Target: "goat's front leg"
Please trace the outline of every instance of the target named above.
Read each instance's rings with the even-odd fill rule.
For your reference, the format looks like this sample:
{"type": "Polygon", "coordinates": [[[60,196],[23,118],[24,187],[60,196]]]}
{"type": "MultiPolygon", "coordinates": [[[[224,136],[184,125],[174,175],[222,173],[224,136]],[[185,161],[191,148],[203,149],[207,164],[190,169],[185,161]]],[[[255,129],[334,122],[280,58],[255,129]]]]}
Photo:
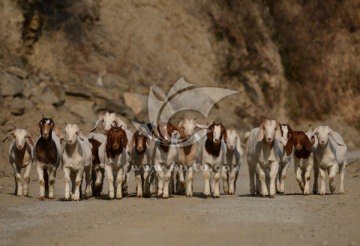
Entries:
{"type": "Polygon", "coordinates": [[[334,164],[330,167],[329,172],[329,186],[331,194],[333,194],[335,192],[336,188],[335,177],[337,173],[338,169],[338,164],[334,164]]]}
{"type": "Polygon", "coordinates": [[[310,193],[309,183],[310,179],[311,171],[313,169],[313,165],[311,164],[309,164],[306,168],[304,178],[305,183],[304,187],[304,191],[303,194],[305,195],[309,195],[310,193]]]}
{"type": "Polygon", "coordinates": [[[223,190],[226,195],[229,194],[229,190],[228,177],[228,170],[229,166],[223,165],[221,171],[221,176],[223,184],[223,190]]]}
{"type": "Polygon", "coordinates": [[[124,167],[120,167],[117,173],[116,182],[117,183],[116,187],[116,199],[122,199],[123,197],[123,190],[122,188],[124,179],[126,179],[125,177],[126,173],[126,170],[124,170],[124,167]]]}
{"type": "Polygon", "coordinates": [[[39,181],[40,189],[40,194],[39,199],[41,200],[45,200],[45,187],[44,172],[45,170],[40,166],[41,165],[37,163],[37,169],[39,181]]]}
{"type": "Polygon", "coordinates": [[[150,197],[151,195],[150,185],[151,181],[151,170],[149,165],[145,165],[144,170],[144,196],[146,197],[150,197]]]}
{"type": "Polygon", "coordinates": [[[169,185],[172,174],[173,169],[175,164],[173,163],[171,163],[168,169],[165,174],[165,181],[163,191],[163,198],[168,198],[169,196],[169,185]]]}
{"type": "Polygon", "coordinates": [[[316,159],[314,157],[314,179],[313,190],[313,194],[317,194],[318,192],[318,184],[319,170],[319,166],[316,159]]]}
{"type": "Polygon", "coordinates": [[[89,166],[85,166],[84,170],[85,176],[85,180],[86,184],[85,189],[85,196],[86,198],[90,198],[93,194],[92,187],[92,168],[90,164],[89,166]]]}
{"type": "Polygon", "coordinates": [[[187,172],[183,170],[184,168],[184,166],[180,164],[179,167],[178,173],[179,177],[179,182],[177,188],[177,193],[179,194],[183,194],[185,191],[185,177],[184,173],[187,172]]]}
{"type": "Polygon", "coordinates": [[[275,196],[276,192],[276,179],[278,172],[279,167],[279,163],[276,161],[275,161],[271,163],[270,172],[269,171],[270,180],[269,191],[269,195],[272,199],[275,196]]]}
{"type": "Polygon", "coordinates": [[[295,165],[295,169],[296,179],[303,194],[304,190],[304,185],[302,177],[302,171],[299,165],[295,165]]]}
{"type": "Polygon", "coordinates": [[[325,179],[326,175],[325,170],[320,167],[319,169],[320,179],[320,195],[325,195],[326,193],[326,188],[325,179]]]}
{"type": "Polygon", "coordinates": [[[158,163],[156,163],[155,166],[156,174],[158,183],[157,188],[158,192],[157,195],[158,197],[162,197],[163,195],[163,184],[164,176],[165,176],[161,165],[158,163]]]}
{"type": "Polygon", "coordinates": [[[210,174],[211,176],[210,168],[207,164],[203,163],[204,171],[204,177],[205,183],[204,194],[205,196],[209,196],[210,194],[210,174]]]}
{"type": "Polygon", "coordinates": [[[238,171],[236,166],[235,166],[230,170],[229,187],[229,194],[232,195],[235,193],[236,189],[236,185],[237,173],[238,171]]]}
{"type": "Polygon", "coordinates": [[[346,163],[347,165],[346,160],[344,163],[339,165],[339,169],[340,183],[340,191],[339,189],[340,194],[344,194],[344,179],[345,173],[346,163]]]}
{"type": "Polygon", "coordinates": [[[64,167],[63,169],[65,182],[65,194],[64,196],[65,200],[69,200],[70,198],[70,181],[71,183],[70,176],[70,169],[68,167],[64,167]]]}
{"type": "Polygon", "coordinates": [[[189,166],[187,179],[186,196],[188,197],[192,197],[193,195],[193,170],[194,172],[193,168],[193,165],[192,165],[190,166],[189,166]]]}
{"type": "Polygon", "coordinates": [[[81,197],[80,196],[81,183],[83,174],[83,169],[80,169],[76,171],[75,176],[75,188],[73,196],[72,195],[72,200],[75,201],[79,201],[81,197]]]}
{"type": "Polygon", "coordinates": [[[96,175],[95,179],[91,182],[95,182],[94,186],[94,190],[93,191],[95,196],[100,196],[103,186],[104,179],[105,173],[104,174],[105,170],[103,168],[99,167],[95,172],[96,175]],[[95,180],[97,181],[94,181],[95,180]]]}
{"type": "Polygon", "coordinates": [[[215,198],[219,198],[220,196],[220,179],[222,167],[220,166],[215,166],[214,173],[214,188],[213,197],[215,198]]]}
{"type": "Polygon", "coordinates": [[[29,194],[29,188],[30,178],[31,166],[31,162],[25,167],[24,178],[24,185],[23,194],[24,196],[28,196],[29,194]]]}
{"type": "Polygon", "coordinates": [[[251,165],[249,165],[248,169],[249,173],[249,177],[250,183],[249,182],[250,189],[250,193],[253,197],[254,196],[256,191],[255,188],[255,168],[251,165]]]}
{"type": "Polygon", "coordinates": [[[19,167],[14,163],[13,166],[14,171],[15,187],[15,195],[20,196],[24,195],[23,194],[21,179],[21,168],[19,167]]]}
{"type": "Polygon", "coordinates": [[[260,195],[261,197],[265,197],[268,196],[269,193],[268,192],[266,182],[266,170],[258,163],[256,166],[256,172],[259,178],[260,184],[258,185],[261,185],[261,190],[260,195]]]}
{"type": "Polygon", "coordinates": [[[49,171],[49,194],[48,198],[50,199],[54,199],[55,197],[55,183],[56,173],[57,169],[55,168],[49,168],[48,173],[49,171]]]}
{"type": "MultiPolygon", "coordinates": [[[[105,170],[108,182],[108,187],[109,185],[108,191],[109,189],[108,194],[110,199],[114,199],[115,196],[114,191],[114,177],[111,164],[106,164],[105,166],[105,170]]],[[[120,188],[121,190],[121,187],[120,188]]]]}
{"type": "Polygon", "coordinates": [[[137,194],[137,197],[140,198],[143,196],[142,184],[141,171],[141,166],[139,165],[135,165],[134,168],[136,170],[134,170],[137,187],[136,185],[137,194]]]}

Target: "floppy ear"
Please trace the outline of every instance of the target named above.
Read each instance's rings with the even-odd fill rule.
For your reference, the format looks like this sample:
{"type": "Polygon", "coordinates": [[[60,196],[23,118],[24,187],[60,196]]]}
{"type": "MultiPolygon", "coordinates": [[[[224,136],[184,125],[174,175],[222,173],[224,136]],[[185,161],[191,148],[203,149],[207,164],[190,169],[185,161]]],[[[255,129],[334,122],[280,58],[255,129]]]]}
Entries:
{"type": "Polygon", "coordinates": [[[213,137],[213,128],[210,128],[210,126],[207,130],[206,134],[207,138],[207,139],[212,141],[213,137]]]}
{"type": "Polygon", "coordinates": [[[312,149],[312,145],[313,145],[315,141],[310,141],[308,137],[305,135],[305,147],[307,151],[311,151],[312,149]]]}
{"type": "Polygon", "coordinates": [[[182,128],[180,127],[183,127],[183,122],[184,120],[183,119],[179,122],[178,127],[182,128]]]}
{"type": "Polygon", "coordinates": [[[223,125],[221,125],[221,135],[222,135],[225,142],[227,141],[227,131],[223,125]]]}
{"type": "Polygon", "coordinates": [[[121,120],[120,117],[116,116],[115,121],[116,121],[118,125],[122,125],[123,126],[122,129],[127,129],[127,126],[124,121],[121,120]]]}
{"type": "Polygon", "coordinates": [[[293,150],[293,144],[292,135],[288,140],[288,141],[285,147],[286,155],[289,156],[290,156],[293,150]]]}
{"type": "Polygon", "coordinates": [[[259,131],[257,137],[257,141],[259,142],[263,140],[265,132],[265,127],[263,122],[260,126],[259,131]]]}
{"type": "Polygon", "coordinates": [[[186,139],[187,137],[183,131],[182,132],[181,128],[172,124],[170,124],[171,128],[171,132],[176,131],[180,134],[181,138],[186,139]]]}
{"type": "Polygon", "coordinates": [[[126,135],[127,134],[124,134],[124,138],[122,140],[122,147],[126,149],[128,143],[128,139],[126,135]]]}
{"type": "Polygon", "coordinates": [[[237,138],[236,147],[237,149],[241,156],[242,154],[243,156],[243,150],[241,146],[240,136],[237,134],[237,138]]]}
{"type": "Polygon", "coordinates": [[[78,134],[79,139],[83,141],[84,141],[85,137],[82,132],[80,128],[77,132],[78,134]]]}
{"type": "Polygon", "coordinates": [[[346,145],[340,135],[336,133],[329,128],[330,132],[329,130],[329,136],[332,137],[332,138],[337,144],[341,146],[345,146],[346,145]]]}
{"type": "Polygon", "coordinates": [[[131,152],[135,143],[135,134],[133,134],[129,143],[129,146],[128,151],[131,152]]]}
{"type": "Polygon", "coordinates": [[[289,134],[292,134],[293,132],[293,131],[289,124],[287,124],[287,126],[289,134]]]}
{"type": "Polygon", "coordinates": [[[200,129],[207,129],[208,127],[208,126],[204,124],[200,124],[196,122],[195,123],[196,127],[200,129]]]}
{"type": "Polygon", "coordinates": [[[313,132],[312,130],[311,136],[314,136],[317,132],[318,134],[318,128],[317,126],[314,130],[313,132]]]}
{"type": "Polygon", "coordinates": [[[10,132],[9,132],[6,137],[2,140],[3,143],[7,141],[10,136],[16,137],[14,135],[14,130],[10,132]]]}
{"type": "Polygon", "coordinates": [[[95,131],[98,125],[103,119],[103,117],[99,118],[101,119],[98,119],[94,126],[90,131],[91,132],[95,131]]]}

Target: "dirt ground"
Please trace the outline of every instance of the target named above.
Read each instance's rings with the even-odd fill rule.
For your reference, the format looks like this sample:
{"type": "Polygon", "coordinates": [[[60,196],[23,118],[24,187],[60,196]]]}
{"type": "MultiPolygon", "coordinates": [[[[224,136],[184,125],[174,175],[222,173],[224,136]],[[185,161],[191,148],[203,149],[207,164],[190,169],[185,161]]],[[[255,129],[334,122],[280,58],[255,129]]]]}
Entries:
{"type": "MultiPolygon", "coordinates": [[[[345,182],[346,195],[337,194],[322,196],[316,195],[302,196],[295,179],[293,166],[289,169],[285,195],[277,195],[275,199],[254,197],[249,196],[247,166],[244,162],[241,167],[236,195],[232,196],[223,195],[218,199],[209,198],[205,199],[202,195],[204,181],[200,172],[196,173],[194,187],[195,197],[174,196],[168,199],[141,199],[134,197],[134,193],[121,200],[107,200],[105,194],[101,199],[93,198],[76,202],[66,202],[62,200],[64,191],[63,172],[59,169],[56,186],[56,200],[39,201],[36,168],[32,169],[30,192],[31,197],[17,197],[13,195],[14,185],[12,177],[0,178],[0,245],[92,245],[96,244],[111,245],[257,245],[360,245],[360,239],[360,182],[360,161],[348,166],[345,182]]],[[[134,178],[132,174],[130,185],[131,193],[135,191],[134,178]]]]}

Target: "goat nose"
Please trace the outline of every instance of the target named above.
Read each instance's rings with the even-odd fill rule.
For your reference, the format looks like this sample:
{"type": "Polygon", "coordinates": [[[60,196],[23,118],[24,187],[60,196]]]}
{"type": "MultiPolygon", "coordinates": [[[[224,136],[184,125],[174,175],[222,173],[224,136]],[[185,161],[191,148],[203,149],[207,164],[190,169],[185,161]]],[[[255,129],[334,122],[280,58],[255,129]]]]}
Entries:
{"type": "Polygon", "coordinates": [[[232,145],[230,145],[229,148],[232,149],[235,147],[232,145]]]}
{"type": "Polygon", "coordinates": [[[272,138],[267,138],[267,141],[270,142],[272,141],[272,138]]]}
{"type": "Polygon", "coordinates": [[[214,141],[215,143],[219,143],[220,141],[220,139],[215,139],[214,141]]]}
{"type": "Polygon", "coordinates": [[[119,145],[118,144],[114,144],[113,147],[113,149],[117,150],[119,147],[119,145]]]}
{"type": "Polygon", "coordinates": [[[323,144],[325,144],[325,141],[322,140],[320,143],[323,144]]]}
{"type": "Polygon", "coordinates": [[[139,146],[137,147],[138,151],[142,151],[143,149],[143,147],[139,146]]]}

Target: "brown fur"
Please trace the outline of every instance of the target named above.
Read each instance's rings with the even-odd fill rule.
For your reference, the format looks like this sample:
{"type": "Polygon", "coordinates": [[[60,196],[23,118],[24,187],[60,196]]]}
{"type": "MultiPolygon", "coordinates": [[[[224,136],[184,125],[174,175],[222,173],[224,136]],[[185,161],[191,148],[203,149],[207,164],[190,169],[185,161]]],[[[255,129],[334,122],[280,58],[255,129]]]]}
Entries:
{"type": "Polygon", "coordinates": [[[119,127],[111,127],[107,134],[106,153],[107,157],[109,158],[113,158],[116,156],[121,154],[124,148],[128,147],[127,146],[128,141],[126,133],[122,128],[121,126],[119,127]]]}
{"type": "Polygon", "coordinates": [[[302,131],[292,131],[292,132],[288,141],[285,147],[286,151],[286,153],[288,156],[292,153],[292,149],[295,148],[295,156],[300,159],[302,158],[305,159],[309,158],[309,157],[311,153],[311,148],[314,143],[314,141],[310,141],[306,134],[302,131]],[[296,146],[301,146],[301,149],[296,149],[296,146]]]}
{"type": "Polygon", "coordinates": [[[35,148],[35,157],[37,161],[45,164],[56,163],[57,159],[57,151],[55,143],[52,139],[52,131],[55,124],[54,123],[51,118],[44,118],[38,123],[40,130],[41,136],[37,142],[35,148]],[[48,131],[48,138],[44,140],[43,133],[45,130],[48,131]],[[48,120],[50,120],[50,124],[45,123],[48,120]]]}
{"type": "Polygon", "coordinates": [[[100,158],[99,160],[98,150],[101,144],[102,143],[93,138],[92,138],[90,139],[89,140],[90,144],[91,142],[92,148],[92,155],[93,165],[97,165],[100,164],[100,158]]]}
{"type": "Polygon", "coordinates": [[[187,137],[180,127],[176,126],[171,123],[159,123],[154,134],[155,137],[160,139],[161,143],[160,142],[160,146],[163,150],[163,151],[167,153],[169,151],[169,147],[171,143],[172,142],[167,141],[163,135],[160,128],[163,127],[165,127],[165,124],[166,124],[166,128],[168,136],[171,137],[173,132],[174,131],[178,131],[182,139],[186,139],[187,137]]]}
{"type": "Polygon", "coordinates": [[[224,140],[226,143],[227,135],[226,130],[224,126],[222,124],[218,123],[212,123],[208,128],[207,135],[206,133],[207,137],[205,144],[205,149],[207,152],[208,153],[214,156],[219,156],[221,148],[221,139],[225,139],[224,140]],[[214,127],[220,125],[221,128],[220,143],[217,144],[213,142],[213,135],[214,127]]]}

